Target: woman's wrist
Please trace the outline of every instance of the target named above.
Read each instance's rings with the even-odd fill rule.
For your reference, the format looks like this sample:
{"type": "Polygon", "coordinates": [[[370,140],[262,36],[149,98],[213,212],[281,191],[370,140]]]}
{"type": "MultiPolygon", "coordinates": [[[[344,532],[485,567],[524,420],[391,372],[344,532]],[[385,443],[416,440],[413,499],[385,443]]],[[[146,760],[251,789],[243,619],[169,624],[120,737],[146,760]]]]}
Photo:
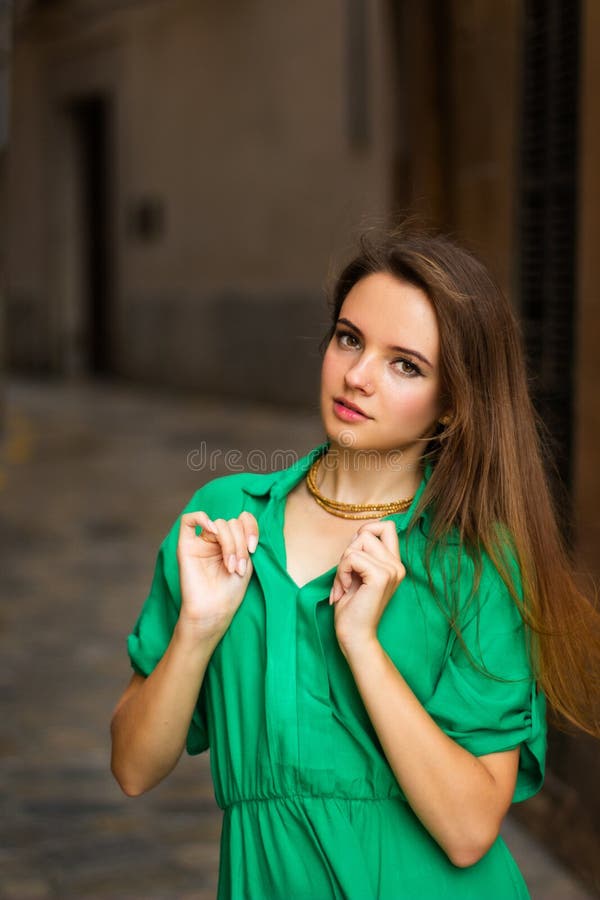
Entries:
{"type": "Polygon", "coordinates": [[[194,658],[203,657],[209,658],[223,635],[208,635],[203,628],[192,622],[187,622],[180,618],[176,624],[173,634],[172,640],[174,648],[177,652],[185,655],[189,655],[194,658]]]}
{"type": "Polygon", "coordinates": [[[343,654],[351,668],[359,666],[373,658],[373,655],[379,653],[383,650],[376,633],[370,632],[365,634],[349,636],[342,638],[338,635],[338,643],[343,654]]]}

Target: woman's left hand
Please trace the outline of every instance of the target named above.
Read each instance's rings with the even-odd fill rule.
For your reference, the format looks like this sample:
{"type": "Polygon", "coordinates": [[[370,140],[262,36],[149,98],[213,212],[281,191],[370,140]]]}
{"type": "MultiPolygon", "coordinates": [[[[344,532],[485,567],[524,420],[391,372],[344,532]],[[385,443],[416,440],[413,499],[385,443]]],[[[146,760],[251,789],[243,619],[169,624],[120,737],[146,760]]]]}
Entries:
{"type": "Polygon", "coordinates": [[[334,621],[336,633],[340,647],[344,653],[377,637],[377,628],[384,609],[407,572],[400,559],[398,539],[395,524],[391,520],[368,523],[361,526],[342,555],[334,580],[329,602],[335,604],[334,621]]]}

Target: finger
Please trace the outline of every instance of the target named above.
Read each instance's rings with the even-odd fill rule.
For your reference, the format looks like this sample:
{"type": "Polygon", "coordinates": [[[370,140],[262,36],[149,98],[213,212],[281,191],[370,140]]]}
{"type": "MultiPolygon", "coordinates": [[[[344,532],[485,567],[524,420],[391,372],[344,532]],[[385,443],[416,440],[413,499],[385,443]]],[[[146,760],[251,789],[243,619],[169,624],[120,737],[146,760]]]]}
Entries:
{"type": "MultiPolygon", "coordinates": [[[[364,532],[356,532],[340,558],[340,565],[344,558],[350,553],[357,550],[373,550],[375,555],[384,560],[386,551],[381,542],[375,537],[364,532]]],[[[347,583],[347,579],[342,579],[340,567],[338,566],[334,579],[330,593],[329,600],[330,605],[338,601],[343,595],[348,588],[347,583]]]]}
{"type": "MultiPolygon", "coordinates": [[[[406,570],[398,554],[391,551],[384,545],[382,541],[368,531],[363,531],[356,540],[344,553],[344,557],[357,552],[362,552],[372,559],[376,567],[378,567],[382,578],[382,583],[386,573],[390,582],[398,584],[403,580],[406,574],[406,570]]],[[[374,572],[373,578],[378,579],[377,572],[374,572]]],[[[393,539],[397,540],[394,533],[393,539]]]]}
{"type": "Polygon", "coordinates": [[[329,606],[336,602],[343,593],[339,580],[336,573],[329,596],[329,606]]]}
{"type": "Polygon", "coordinates": [[[363,550],[371,554],[376,558],[381,560],[393,563],[398,561],[398,555],[394,555],[381,539],[377,537],[371,532],[365,530],[360,533],[344,552],[346,554],[354,550],[363,550]]]}
{"type": "MultiPolygon", "coordinates": [[[[345,590],[341,582],[339,575],[339,566],[333,582],[329,597],[329,603],[330,605],[338,601],[343,595],[345,590]]],[[[359,536],[359,532],[355,532],[350,541],[347,548],[344,552],[345,554],[351,546],[359,548],[360,546],[358,542],[359,536]]],[[[340,558],[340,563],[343,556],[344,554],[340,558]]]]}
{"type": "Polygon", "coordinates": [[[393,570],[390,564],[374,557],[365,550],[354,549],[344,554],[338,569],[338,577],[344,591],[349,590],[352,584],[352,573],[357,574],[363,581],[368,579],[373,582],[387,583],[393,575],[393,570]]]}
{"type": "MultiPolygon", "coordinates": [[[[336,574],[330,595],[329,603],[331,605],[339,601],[346,592],[347,588],[343,585],[340,578],[336,574]]],[[[350,580],[350,586],[351,584],[351,578],[350,580]]]]}
{"type": "Polygon", "coordinates": [[[398,558],[400,557],[398,535],[396,529],[395,523],[388,521],[379,521],[371,523],[367,523],[359,528],[358,535],[371,534],[378,538],[384,546],[398,558]]]}
{"type": "Polygon", "coordinates": [[[246,544],[250,553],[254,553],[259,540],[259,530],[257,521],[253,514],[248,511],[244,510],[238,518],[243,527],[245,536],[246,544]]]}
{"type": "Polygon", "coordinates": [[[234,570],[241,576],[245,574],[248,562],[248,553],[243,526],[241,522],[236,518],[232,518],[227,522],[233,537],[235,548],[234,570]]]}
{"type": "Polygon", "coordinates": [[[232,575],[236,567],[236,555],[235,540],[227,521],[221,518],[214,520],[213,524],[217,530],[218,538],[221,548],[224,564],[226,568],[232,575]]]}
{"type": "Polygon", "coordinates": [[[197,537],[195,527],[199,525],[203,528],[200,536],[207,540],[216,540],[217,532],[213,522],[205,512],[199,510],[182,515],[181,520],[181,526],[182,536],[184,540],[192,539],[197,537]]]}

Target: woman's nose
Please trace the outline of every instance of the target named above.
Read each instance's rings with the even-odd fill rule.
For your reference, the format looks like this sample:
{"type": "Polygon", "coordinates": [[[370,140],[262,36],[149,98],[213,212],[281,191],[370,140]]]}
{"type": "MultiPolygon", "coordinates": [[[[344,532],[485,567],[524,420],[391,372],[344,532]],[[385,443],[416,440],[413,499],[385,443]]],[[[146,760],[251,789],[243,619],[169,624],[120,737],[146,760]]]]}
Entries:
{"type": "Polygon", "coordinates": [[[363,358],[358,362],[347,370],[345,376],[345,380],[348,386],[354,389],[363,391],[366,393],[372,393],[374,380],[372,367],[368,361],[363,358]]]}

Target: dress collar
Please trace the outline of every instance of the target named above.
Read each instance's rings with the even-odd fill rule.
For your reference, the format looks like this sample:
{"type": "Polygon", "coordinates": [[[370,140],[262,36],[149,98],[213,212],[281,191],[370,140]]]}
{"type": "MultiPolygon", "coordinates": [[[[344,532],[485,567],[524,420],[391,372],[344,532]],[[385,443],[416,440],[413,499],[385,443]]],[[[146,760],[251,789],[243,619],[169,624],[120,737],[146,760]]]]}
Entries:
{"type": "MultiPolygon", "coordinates": [[[[281,498],[287,495],[306,475],[314,461],[326,452],[330,445],[329,439],[311,450],[308,454],[295,461],[292,465],[284,469],[265,474],[251,474],[247,476],[248,480],[242,489],[247,493],[253,496],[258,497],[269,495],[276,498],[281,498]]],[[[397,532],[406,531],[432,472],[432,464],[428,461],[424,467],[421,481],[409,508],[403,512],[385,516],[381,519],[395,521],[397,532]]],[[[356,520],[359,528],[360,520],[356,520]]]]}

